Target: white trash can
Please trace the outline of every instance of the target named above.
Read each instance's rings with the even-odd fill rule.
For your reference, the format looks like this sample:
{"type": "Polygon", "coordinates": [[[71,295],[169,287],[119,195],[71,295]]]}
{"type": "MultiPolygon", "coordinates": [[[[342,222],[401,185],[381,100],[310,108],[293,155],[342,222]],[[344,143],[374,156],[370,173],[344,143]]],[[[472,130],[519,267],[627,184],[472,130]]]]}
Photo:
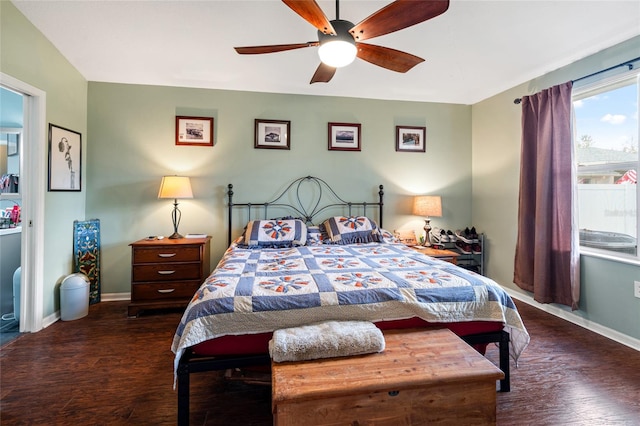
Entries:
{"type": "Polygon", "coordinates": [[[67,321],[79,319],[88,315],[89,297],[89,279],[85,274],[79,273],[74,273],[65,277],[61,284],[60,292],[61,308],[61,320],[67,321]]]}

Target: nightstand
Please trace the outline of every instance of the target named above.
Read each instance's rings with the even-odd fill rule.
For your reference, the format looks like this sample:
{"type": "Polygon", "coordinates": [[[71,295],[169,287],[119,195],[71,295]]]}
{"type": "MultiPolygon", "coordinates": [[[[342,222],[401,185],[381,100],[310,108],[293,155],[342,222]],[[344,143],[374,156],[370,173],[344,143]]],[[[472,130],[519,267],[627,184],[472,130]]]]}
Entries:
{"type": "Polygon", "coordinates": [[[408,246],[416,251],[429,256],[443,260],[449,262],[453,264],[457,264],[457,257],[461,255],[456,252],[450,250],[442,249],[435,249],[431,247],[417,246],[408,246]]]}
{"type": "Polygon", "coordinates": [[[210,272],[210,237],[205,238],[159,239],[143,239],[130,244],[132,248],[131,302],[128,308],[128,316],[137,316],[142,310],[174,308],[185,308],[193,296],[210,272]]]}

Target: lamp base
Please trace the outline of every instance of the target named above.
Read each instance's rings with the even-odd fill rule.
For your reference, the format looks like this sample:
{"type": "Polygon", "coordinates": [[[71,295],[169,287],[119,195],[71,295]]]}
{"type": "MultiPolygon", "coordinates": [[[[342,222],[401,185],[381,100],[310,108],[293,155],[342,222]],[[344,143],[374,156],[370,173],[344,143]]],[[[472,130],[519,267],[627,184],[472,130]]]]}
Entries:
{"type": "Polygon", "coordinates": [[[178,208],[178,204],[177,199],[174,199],[174,208],[172,212],[172,220],[174,231],[172,235],[167,238],[172,239],[180,239],[184,237],[182,235],[178,233],[178,226],[180,222],[181,217],[181,213],[179,209],[178,208]]]}
{"type": "Polygon", "coordinates": [[[427,218],[425,220],[424,232],[425,230],[425,237],[423,246],[426,247],[431,247],[429,232],[431,231],[430,220],[431,219],[427,218]]]}

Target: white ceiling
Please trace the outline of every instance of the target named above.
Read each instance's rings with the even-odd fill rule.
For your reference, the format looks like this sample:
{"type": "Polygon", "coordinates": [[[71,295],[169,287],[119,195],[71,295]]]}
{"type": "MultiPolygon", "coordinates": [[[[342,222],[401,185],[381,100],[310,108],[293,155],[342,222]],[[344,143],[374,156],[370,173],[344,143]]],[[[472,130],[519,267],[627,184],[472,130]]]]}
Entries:
{"type": "MultiPolygon", "coordinates": [[[[112,1],[12,0],[18,9],[50,40],[87,80],[92,81],[367,98],[472,104],[615,44],[640,34],[640,0],[501,0],[451,0],[449,10],[436,18],[403,30],[366,41],[411,53],[427,60],[405,74],[391,72],[358,59],[348,67],[339,70],[329,83],[308,84],[319,62],[315,47],[262,55],[238,55],[232,47],[241,46],[297,43],[317,40],[316,29],[278,0],[244,1],[112,1]]],[[[391,1],[342,0],[339,17],[357,23],[391,1]]],[[[334,1],[318,0],[328,19],[335,19],[334,1]]]]}

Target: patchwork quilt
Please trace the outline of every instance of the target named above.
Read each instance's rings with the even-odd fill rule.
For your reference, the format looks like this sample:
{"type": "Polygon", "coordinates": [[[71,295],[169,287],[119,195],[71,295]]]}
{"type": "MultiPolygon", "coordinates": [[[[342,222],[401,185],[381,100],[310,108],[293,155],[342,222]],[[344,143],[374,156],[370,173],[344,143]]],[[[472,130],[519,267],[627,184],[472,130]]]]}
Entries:
{"type": "Polygon", "coordinates": [[[496,283],[490,279],[447,262],[429,257],[398,243],[365,243],[342,245],[327,245],[251,249],[238,247],[234,242],[228,249],[216,268],[196,292],[185,312],[174,336],[172,350],[176,355],[176,365],[183,351],[190,346],[225,335],[255,334],[331,320],[381,321],[418,317],[429,322],[440,323],[475,321],[494,321],[503,323],[511,338],[510,351],[516,360],[529,342],[529,336],[510,296],[496,283]]]}

